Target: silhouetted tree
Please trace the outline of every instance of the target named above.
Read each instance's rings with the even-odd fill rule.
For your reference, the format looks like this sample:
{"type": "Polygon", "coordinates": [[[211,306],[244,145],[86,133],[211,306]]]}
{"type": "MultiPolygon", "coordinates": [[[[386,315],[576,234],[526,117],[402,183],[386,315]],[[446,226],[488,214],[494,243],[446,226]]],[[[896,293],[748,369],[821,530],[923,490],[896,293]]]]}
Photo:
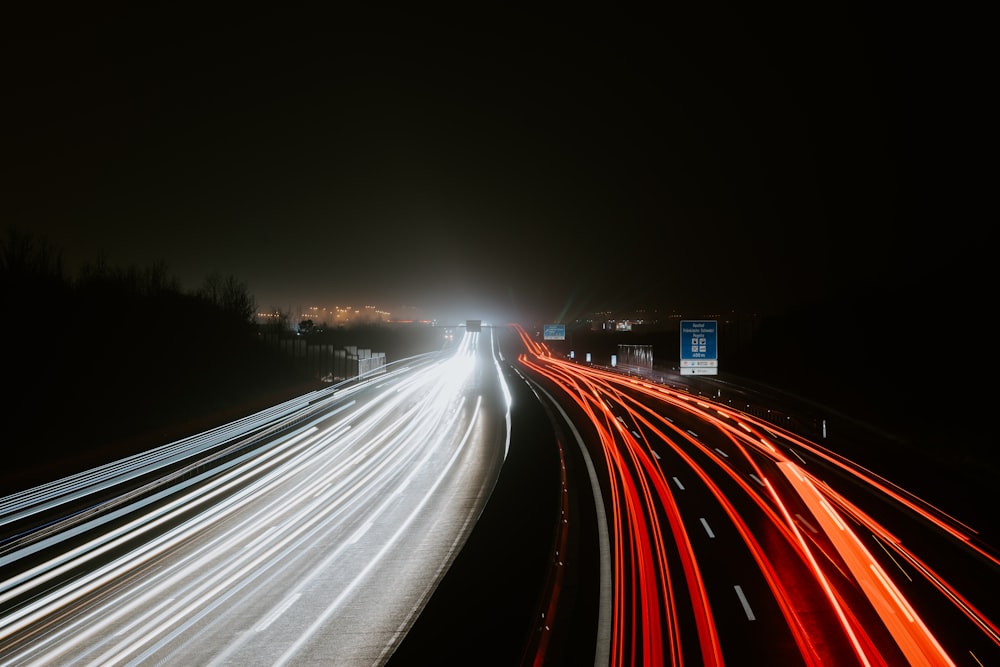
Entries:
{"type": "Polygon", "coordinates": [[[232,275],[224,277],[219,272],[213,272],[207,276],[202,286],[197,294],[211,304],[217,307],[237,322],[244,324],[251,324],[255,322],[256,316],[256,303],[245,282],[241,281],[232,275]]]}
{"type": "Polygon", "coordinates": [[[148,296],[155,296],[165,294],[179,294],[181,291],[181,286],[177,278],[170,275],[166,262],[161,259],[146,269],[140,279],[140,286],[144,294],[148,296]]]}
{"type": "Polygon", "coordinates": [[[9,226],[5,238],[0,239],[0,291],[8,297],[16,292],[35,292],[40,289],[65,288],[67,280],[63,272],[61,252],[45,237],[38,237],[9,226]]]}
{"type": "Polygon", "coordinates": [[[197,294],[213,305],[219,305],[222,299],[223,283],[223,278],[220,272],[215,271],[206,276],[203,284],[197,294]]]}
{"type": "Polygon", "coordinates": [[[234,276],[230,275],[223,281],[222,300],[221,305],[224,311],[232,315],[243,323],[251,324],[255,321],[256,303],[245,282],[239,280],[234,276]]]}
{"type": "Polygon", "coordinates": [[[28,407],[29,398],[42,390],[48,377],[59,371],[63,360],[62,331],[56,322],[73,310],[73,292],[63,272],[61,254],[47,239],[10,227],[0,239],[0,349],[3,383],[9,389],[7,403],[9,414],[30,421],[33,413],[28,407]],[[39,307],[58,316],[46,318],[46,326],[38,326],[37,314],[39,307]]]}

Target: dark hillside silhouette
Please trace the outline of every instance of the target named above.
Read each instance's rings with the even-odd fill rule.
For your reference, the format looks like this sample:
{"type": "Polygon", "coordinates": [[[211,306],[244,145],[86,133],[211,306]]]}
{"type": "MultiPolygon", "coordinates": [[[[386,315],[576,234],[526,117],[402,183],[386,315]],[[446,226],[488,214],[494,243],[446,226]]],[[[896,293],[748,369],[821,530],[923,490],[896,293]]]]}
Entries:
{"type": "MultiPolygon", "coordinates": [[[[65,274],[57,247],[48,241],[11,228],[0,241],[0,343],[5,391],[3,437],[5,458],[0,475],[0,496],[207,430],[292,398],[328,386],[307,367],[272,344],[281,336],[295,336],[295,332],[267,330],[255,322],[257,304],[244,283],[233,276],[211,273],[197,290],[185,291],[162,262],[149,267],[116,267],[101,259],[83,267],[76,278],[65,274]]],[[[388,363],[440,348],[440,332],[424,327],[422,334],[375,325],[325,330],[302,344],[351,345],[386,353],[388,363]]]]}
{"type": "Polygon", "coordinates": [[[164,265],[120,269],[100,261],[84,268],[76,279],[64,274],[57,250],[49,243],[11,229],[0,243],[0,312],[4,312],[1,339],[5,387],[4,460],[0,493],[7,493],[199,432],[319,387],[320,383],[304,374],[257,339],[253,298],[238,279],[210,276],[203,288],[193,293],[183,291],[164,265]]]}

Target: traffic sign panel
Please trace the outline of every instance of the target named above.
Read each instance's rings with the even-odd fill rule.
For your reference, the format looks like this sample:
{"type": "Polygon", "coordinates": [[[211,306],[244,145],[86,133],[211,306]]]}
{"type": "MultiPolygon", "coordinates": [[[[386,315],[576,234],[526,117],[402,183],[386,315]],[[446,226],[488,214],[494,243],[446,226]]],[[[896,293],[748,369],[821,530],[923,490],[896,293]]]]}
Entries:
{"type": "Polygon", "coordinates": [[[565,324],[544,324],[544,340],[565,340],[565,324]]]}
{"type": "Polygon", "coordinates": [[[680,367],[682,375],[703,374],[717,374],[717,321],[711,320],[682,320],[680,331],[680,367]]]}

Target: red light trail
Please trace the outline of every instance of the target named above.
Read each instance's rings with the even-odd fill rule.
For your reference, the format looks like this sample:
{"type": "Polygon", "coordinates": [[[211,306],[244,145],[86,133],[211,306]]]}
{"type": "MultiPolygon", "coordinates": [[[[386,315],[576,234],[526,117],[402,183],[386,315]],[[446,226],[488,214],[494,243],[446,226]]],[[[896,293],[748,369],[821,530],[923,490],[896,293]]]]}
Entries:
{"type": "Polygon", "coordinates": [[[870,531],[882,548],[912,565],[996,645],[1000,646],[998,627],[886,528],[785,453],[795,447],[827,463],[916,514],[998,565],[995,554],[976,544],[973,530],[877,475],[808,440],[725,406],[647,381],[552,356],[547,347],[519,330],[526,352],[518,360],[529,376],[553,388],[583,415],[607,475],[606,509],[610,534],[613,580],[610,664],[724,665],[725,638],[720,634],[697,551],[654,444],[661,443],[693,472],[725,513],[760,572],[782,615],[804,665],[819,665],[849,659],[860,665],[951,665],[956,664],[859,537],[858,531],[870,531]],[[664,415],[669,412],[728,438],[738,455],[730,456],[664,415]],[[757,535],[762,520],[783,541],[781,568],[773,561],[774,544],[764,547],[757,535]],[[818,599],[823,600],[825,624],[813,618],[818,599]],[[693,619],[696,635],[684,634],[685,619],[693,619]],[[788,571],[787,554],[799,563],[794,574],[788,571]],[[806,585],[792,576],[811,579],[806,585]],[[883,627],[872,627],[877,618],[883,627]]]}

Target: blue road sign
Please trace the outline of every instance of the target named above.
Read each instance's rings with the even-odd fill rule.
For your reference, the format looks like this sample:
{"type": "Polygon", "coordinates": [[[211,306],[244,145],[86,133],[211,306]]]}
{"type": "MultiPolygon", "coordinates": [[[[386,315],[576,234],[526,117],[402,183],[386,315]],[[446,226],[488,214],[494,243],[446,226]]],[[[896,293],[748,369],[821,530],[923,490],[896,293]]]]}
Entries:
{"type": "Polygon", "coordinates": [[[565,340],[565,324],[546,324],[544,327],[544,340],[565,340]]]}
{"type": "Polygon", "coordinates": [[[707,374],[717,374],[718,361],[717,356],[717,321],[711,320],[682,320],[680,328],[680,366],[682,375],[707,374]]]}

